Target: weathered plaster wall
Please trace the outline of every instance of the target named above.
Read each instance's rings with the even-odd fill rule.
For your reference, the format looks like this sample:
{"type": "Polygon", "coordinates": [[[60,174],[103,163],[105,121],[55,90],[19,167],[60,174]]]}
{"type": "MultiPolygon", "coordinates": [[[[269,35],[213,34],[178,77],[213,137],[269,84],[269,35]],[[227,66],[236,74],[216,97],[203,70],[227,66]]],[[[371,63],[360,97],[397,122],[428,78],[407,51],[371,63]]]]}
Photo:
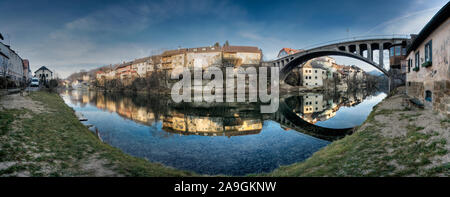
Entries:
{"type": "Polygon", "coordinates": [[[447,19],[444,23],[439,26],[415,51],[411,51],[406,58],[412,60],[412,64],[411,71],[407,75],[407,91],[408,95],[415,97],[421,100],[425,103],[425,106],[442,113],[446,115],[450,115],[450,47],[450,19],[447,19]],[[426,68],[421,66],[425,61],[425,44],[429,42],[432,39],[432,66],[426,68]],[[415,63],[415,55],[416,51],[420,53],[419,71],[413,71],[415,63]],[[425,99],[425,91],[432,91],[432,102],[427,102],[425,99]]]}
{"type": "Polygon", "coordinates": [[[21,58],[14,52],[10,50],[7,46],[2,43],[0,43],[0,52],[7,56],[8,58],[1,56],[0,59],[0,72],[1,72],[0,76],[3,75],[4,69],[6,66],[7,68],[7,76],[9,76],[14,80],[18,81],[22,80],[23,76],[23,62],[21,58]]]}
{"type": "Polygon", "coordinates": [[[203,53],[197,52],[188,52],[186,55],[186,66],[193,69],[194,65],[199,66],[203,67],[201,68],[206,68],[212,65],[220,65],[222,60],[221,57],[221,52],[220,51],[216,52],[207,52],[203,53]]]}

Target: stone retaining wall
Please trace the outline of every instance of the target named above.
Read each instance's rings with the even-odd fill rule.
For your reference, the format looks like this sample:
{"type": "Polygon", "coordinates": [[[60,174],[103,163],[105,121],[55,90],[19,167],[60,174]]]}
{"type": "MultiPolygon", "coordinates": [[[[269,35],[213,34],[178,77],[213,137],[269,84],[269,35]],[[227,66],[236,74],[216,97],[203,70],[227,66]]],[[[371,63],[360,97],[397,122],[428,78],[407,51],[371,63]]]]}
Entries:
{"type": "Polygon", "coordinates": [[[432,81],[420,82],[411,82],[413,81],[407,83],[407,94],[411,97],[417,98],[423,102],[426,108],[431,109],[449,117],[450,117],[450,80],[443,80],[439,81],[430,82],[432,81]],[[425,98],[425,92],[428,90],[432,92],[432,102],[426,101],[425,98]]]}

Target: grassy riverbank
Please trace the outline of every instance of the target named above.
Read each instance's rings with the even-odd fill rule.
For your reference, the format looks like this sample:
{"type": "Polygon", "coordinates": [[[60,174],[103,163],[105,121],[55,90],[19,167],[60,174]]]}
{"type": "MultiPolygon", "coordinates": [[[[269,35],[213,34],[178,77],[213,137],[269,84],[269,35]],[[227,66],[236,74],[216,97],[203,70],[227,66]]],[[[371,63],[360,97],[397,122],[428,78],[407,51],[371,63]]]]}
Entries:
{"type": "Polygon", "coordinates": [[[402,87],[394,94],[387,98],[377,105],[363,125],[359,127],[355,133],[333,143],[316,153],[306,161],[287,166],[281,167],[270,173],[259,175],[260,176],[450,176],[450,119],[442,117],[430,110],[410,109],[401,105],[404,96],[402,87]]]}
{"type": "Polygon", "coordinates": [[[4,96],[0,102],[0,176],[185,176],[194,175],[192,173],[174,169],[125,154],[118,149],[100,142],[95,135],[79,122],[72,111],[57,94],[42,92],[33,92],[29,95],[24,97],[17,95],[4,96]]]}

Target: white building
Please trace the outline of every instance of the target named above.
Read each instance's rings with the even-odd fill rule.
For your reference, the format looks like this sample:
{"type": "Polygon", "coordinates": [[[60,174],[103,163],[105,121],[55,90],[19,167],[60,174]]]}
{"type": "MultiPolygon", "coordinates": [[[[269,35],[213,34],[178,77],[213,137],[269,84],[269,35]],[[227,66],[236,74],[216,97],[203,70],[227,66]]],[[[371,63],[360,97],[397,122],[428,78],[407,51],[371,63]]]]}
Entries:
{"type": "Polygon", "coordinates": [[[327,74],[327,78],[333,79],[333,73],[337,72],[336,68],[332,66],[337,63],[336,62],[335,59],[327,56],[323,56],[325,57],[320,57],[315,59],[315,61],[323,66],[328,71],[327,74]]]}
{"type": "Polygon", "coordinates": [[[305,63],[301,69],[302,85],[308,88],[320,87],[324,85],[324,81],[327,77],[327,69],[326,69],[320,64],[314,61],[309,61],[305,63]]]}
{"type": "Polygon", "coordinates": [[[36,71],[35,72],[35,77],[37,77],[41,82],[45,82],[48,83],[52,78],[53,80],[53,72],[46,67],[44,66],[43,66],[36,71]]]}
{"type": "Polygon", "coordinates": [[[132,70],[133,70],[137,73],[139,77],[145,77],[148,71],[153,71],[153,67],[150,63],[151,57],[143,57],[145,58],[135,59],[132,63],[132,70]]]}
{"type": "Polygon", "coordinates": [[[3,77],[6,75],[6,77],[16,82],[17,86],[22,80],[23,82],[23,61],[18,54],[7,45],[4,44],[0,42],[0,76],[3,77]]]}

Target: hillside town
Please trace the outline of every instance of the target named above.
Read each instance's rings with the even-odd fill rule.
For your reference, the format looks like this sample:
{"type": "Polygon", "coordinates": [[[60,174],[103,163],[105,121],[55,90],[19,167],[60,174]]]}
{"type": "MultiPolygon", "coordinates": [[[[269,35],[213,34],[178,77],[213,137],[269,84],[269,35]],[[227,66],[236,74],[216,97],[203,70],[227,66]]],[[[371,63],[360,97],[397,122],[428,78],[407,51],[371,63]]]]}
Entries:
{"type": "MultiPolygon", "coordinates": [[[[191,48],[183,48],[165,51],[159,55],[149,56],[118,64],[103,66],[95,69],[74,74],[67,79],[59,81],[60,85],[70,88],[75,88],[104,87],[108,82],[113,81],[119,82],[124,86],[131,85],[135,79],[143,78],[147,78],[151,76],[156,77],[163,86],[167,86],[168,78],[170,74],[176,66],[180,66],[192,69],[194,65],[198,65],[205,69],[211,66],[227,67],[231,66],[235,68],[243,66],[261,66],[263,52],[258,47],[250,46],[231,46],[226,44],[221,47],[217,42],[214,46],[191,48]]],[[[287,79],[287,83],[291,85],[304,87],[308,89],[321,88],[326,84],[326,81],[337,79],[341,82],[337,87],[344,90],[346,89],[349,80],[365,81],[367,75],[362,69],[354,65],[349,66],[336,64],[335,59],[328,57],[312,59],[292,72],[293,76],[287,79]]],[[[54,79],[54,73],[45,66],[39,67],[32,76],[29,60],[23,59],[13,50],[9,46],[0,42],[1,50],[0,52],[1,58],[0,76],[5,76],[11,87],[20,87],[26,84],[28,85],[33,77],[37,78],[42,84],[48,84],[51,79],[54,79]]],[[[279,53],[279,58],[286,54],[292,54],[304,51],[287,48],[283,48],[279,53]]]]}
{"type": "MultiPolygon", "coordinates": [[[[313,59],[306,62],[305,64],[297,66],[286,80],[286,83],[290,85],[303,87],[307,89],[322,88],[325,86],[329,87],[331,83],[336,82],[331,87],[343,91],[347,90],[349,85],[355,84],[359,84],[363,85],[368,79],[371,76],[359,67],[354,65],[340,65],[336,63],[335,59],[331,57],[326,56],[313,59]],[[358,82],[356,83],[350,83],[352,82],[358,82]]],[[[291,55],[305,51],[288,48],[282,48],[279,53],[278,58],[281,58],[287,55],[291,55]]]]}
{"type": "MultiPolygon", "coordinates": [[[[257,67],[262,66],[262,52],[258,47],[252,46],[235,46],[229,45],[227,41],[222,47],[217,42],[214,46],[190,48],[182,48],[165,51],[159,55],[149,56],[118,64],[103,66],[89,71],[85,71],[71,75],[64,83],[71,88],[97,88],[110,90],[119,87],[123,87],[123,89],[132,89],[136,82],[144,81],[148,84],[150,80],[156,81],[151,87],[160,86],[165,88],[170,87],[170,81],[169,77],[174,68],[178,66],[184,67],[192,70],[195,64],[205,70],[212,65],[220,68],[231,67],[235,69],[240,67],[253,66],[257,67]]],[[[333,58],[329,57],[321,57],[309,61],[303,65],[299,65],[297,69],[292,72],[292,76],[287,79],[287,84],[308,89],[319,89],[325,86],[330,86],[331,82],[337,82],[339,83],[335,86],[341,90],[347,90],[350,81],[364,82],[367,78],[368,74],[363,70],[357,66],[353,65],[348,66],[337,64],[333,58]]],[[[279,58],[284,53],[294,54],[303,50],[284,48],[280,52],[279,58]]]]}
{"type": "MultiPolygon", "coordinates": [[[[163,54],[141,58],[119,64],[104,66],[96,69],[95,75],[95,79],[90,80],[91,83],[95,80],[97,86],[104,87],[107,81],[118,80],[125,86],[132,84],[135,79],[146,78],[154,74],[159,74],[157,77],[164,83],[168,82],[168,78],[175,67],[180,66],[193,69],[195,65],[205,69],[211,66],[216,66],[223,67],[232,64],[235,68],[248,65],[259,65],[263,54],[259,48],[250,46],[232,46],[227,44],[227,43],[221,46],[217,42],[214,46],[191,48],[181,48],[173,50],[164,51],[163,54]]],[[[89,82],[85,79],[91,79],[83,75],[83,81],[79,77],[76,81],[72,81],[72,86],[77,85],[81,82],[89,82]]]]}

